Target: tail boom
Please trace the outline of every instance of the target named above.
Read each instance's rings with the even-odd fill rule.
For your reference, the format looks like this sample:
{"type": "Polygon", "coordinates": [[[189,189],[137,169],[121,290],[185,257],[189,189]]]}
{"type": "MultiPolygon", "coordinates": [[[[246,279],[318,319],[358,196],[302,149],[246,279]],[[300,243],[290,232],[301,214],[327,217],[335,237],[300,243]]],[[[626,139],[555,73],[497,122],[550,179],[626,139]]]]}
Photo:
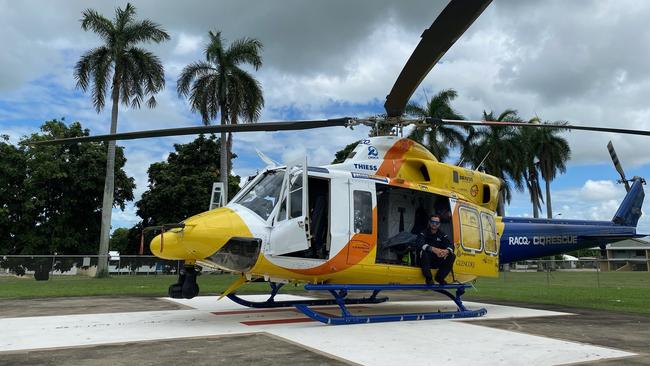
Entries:
{"type": "Polygon", "coordinates": [[[554,220],[546,219],[532,219],[503,217],[505,229],[500,241],[500,264],[564,253],[580,249],[602,246],[612,242],[643,236],[636,233],[636,227],[621,226],[609,221],[554,220]]]}

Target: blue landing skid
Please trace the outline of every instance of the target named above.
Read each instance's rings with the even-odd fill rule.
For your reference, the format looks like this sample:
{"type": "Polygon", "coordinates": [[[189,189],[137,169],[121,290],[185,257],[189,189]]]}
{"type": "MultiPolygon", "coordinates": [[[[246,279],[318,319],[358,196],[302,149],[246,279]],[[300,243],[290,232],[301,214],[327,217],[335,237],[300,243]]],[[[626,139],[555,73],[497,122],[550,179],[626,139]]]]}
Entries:
{"type": "MultiPolygon", "coordinates": [[[[269,298],[263,302],[258,302],[246,300],[233,293],[226,295],[230,300],[240,305],[252,308],[268,308],[291,307],[299,304],[309,306],[332,305],[338,305],[337,299],[290,300],[280,301],[275,301],[274,298],[280,289],[285,284],[269,282],[272,290],[269,298]]],[[[375,290],[370,297],[364,298],[353,298],[345,299],[345,304],[375,304],[384,302],[388,300],[388,297],[376,297],[380,290],[375,290]]]]}
{"type": "Polygon", "coordinates": [[[315,291],[328,291],[335,297],[334,301],[340,308],[342,313],[340,317],[332,317],[315,311],[309,308],[310,304],[303,303],[294,305],[296,308],[309,317],[322,323],[336,325],[367,323],[417,320],[463,318],[478,317],[485,315],[488,311],[484,308],[476,310],[470,310],[466,308],[462,302],[461,297],[464,293],[466,289],[472,285],[462,284],[432,285],[392,285],[354,284],[332,285],[329,284],[317,285],[306,284],[304,289],[315,291]],[[452,299],[457,306],[457,311],[445,312],[413,313],[401,314],[358,316],[352,315],[347,308],[345,298],[349,291],[354,291],[356,290],[372,290],[374,295],[383,290],[432,290],[445,295],[452,299]],[[455,296],[447,290],[456,290],[455,296]]]}

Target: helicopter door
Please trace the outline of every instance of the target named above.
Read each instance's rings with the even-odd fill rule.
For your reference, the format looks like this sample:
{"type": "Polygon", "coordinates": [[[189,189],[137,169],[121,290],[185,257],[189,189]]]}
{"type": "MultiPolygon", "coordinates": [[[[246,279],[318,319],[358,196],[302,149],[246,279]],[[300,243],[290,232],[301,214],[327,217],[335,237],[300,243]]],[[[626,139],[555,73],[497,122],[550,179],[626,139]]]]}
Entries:
{"type": "Polygon", "coordinates": [[[308,212],[308,187],[307,160],[306,157],[301,161],[287,166],[283,182],[280,198],[281,205],[277,215],[274,219],[274,223],[270,235],[270,254],[275,255],[283,255],[308,249],[310,245],[310,236],[308,212]]]}
{"type": "Polygon", "coordinates": [[[458,249],[456,253],[457,257],[454,266],[455,273],[483,276],[498,276],[498,253],[496,229],[494,217],[493,213],[480,210],[478,208],[466,205],[458,205],[457,210],[457,215],[459,222],[458,236],[454,234],[454,239],[457,240],[458,249]]]}
{"type": "Polygon", "coordinates": [[[376,240],[376,232],[375,225],[376,217],[374,207],[376,207],[376,198],[374,192],[374,184],[369,182],[350,180],[349,190],[350,200],[350,229],[351,235],[347,261],[350,264],[356,264],[367,258],[376,240]]]}

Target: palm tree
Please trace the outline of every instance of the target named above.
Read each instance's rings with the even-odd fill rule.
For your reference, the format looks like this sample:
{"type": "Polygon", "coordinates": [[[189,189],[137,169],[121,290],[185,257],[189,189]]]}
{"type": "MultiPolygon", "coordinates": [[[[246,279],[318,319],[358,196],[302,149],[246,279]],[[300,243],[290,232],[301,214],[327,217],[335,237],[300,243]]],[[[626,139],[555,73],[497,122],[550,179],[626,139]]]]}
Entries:
{"type": "MultiPolygon", "coordinates": [[[[539,155],[541,136],[545,129],[535,128],[520,128],[517,132],[515,140],[516,145],[520,147],[515,163],[516,171],[514,176],[525,183],[528,190],[531,202],[533,206],[533,217],[538,218],[543,201],[540,184],[539,185],[540,165],[539,155]]],[[[535,117],[527,122],[533,124],[540,124],[539,118],[535,117]]]]}
{"type": "MultiPolygon", "coordinates": [[[[177,82],[177,91],[180,96],[188,96],[192,111],[200,113],[204,124],[209,125],[211,120],[215,119],[220,112],[221,125],[238,123],[238,118],[242,118],[247,122],[253,122],[259,119],[264,102],[260,84],[250,73],[240,68],[241,64],[250,64],[257,70],[261,67],[262,63],[260,52],[262,48],[261,42],[255,39],[245,38],[232,42],[227,49],[220,32],[214,33],[210,30],[208,43],[205,50],[206,60],[190,64],[184,68],[177,82]]],[[[231,134],[221,133],[221,151],[228,153],[220,155],[220,174],[224,187],[224,195],[228,198],[228,182],[232,141],[231,134]]]]}
{"type": "MultiPolygon", "coordinates": [[[[81,26],[84,31],[90,30],[99,35],[104,44],[85,53],[76,64],[74,74],[78,88],[87,91],[91,83],[93,104],[98,113],[104,108],[107,89],[110,82],[112,106],[110,133],[116,134],[119,102],[133,108],[139,108],[145,98],[149,97],[146,102],[148,107],[152,108],[156,106],[155,94],[164,88],[164,74],[163,67],[158,57],[137,45],[146,42],[160,43],[171,38],[159,25],[149,20],[135,20],[136,9],[128,3],[124,9],[117,8],[114,20],[110,20],[90,8],[82,12],[81,26]]],[[[106,174],[103,201],[99,256],[97,277],[106,276],[108,268],[108,248],[114,189],[115,141],[110,141],[108,145],[106,174]]]]}
{"type": "MultiPolygon", "coordinates": [[[[539,171],[545,182],[547,215],[547,218],[553,218],[550,190],[550,182],[555,179],[557,172],[563,173],[566,172],[566,162],[570,159],[571,151],[567,140],[557,135],[564,130],[559,129],[545,128],[541,128],[537,135],[537,140],[535,145],[536,155],[539,161],[539,171]]],[[[554,122],[551,124],[566,124],[566,122],[554,122]]]]}
{"type": "MultiPolygon", "coordinates": [[[[460,131],[452,127],[434,125],[427,128],[418,128],[412,131],[408,137],[424,145],[437,157],[439,161],[444,161],[448,156],[451,148],[458,146],[464,141],[464,136],[460,131]]],[[[405,109],[406,114],[414,117],[425,118],[429,117],[434,118],[463,120],[465,118],[456,112],[450,105],[451,101],[457,97],[457,92],[452,89],[447,89],[439,92],[423,106],[412,102],[407,105],[405,109]]]]}
{"type": "MultiPolygon", "coordinates": [[[[472,164],[474,168],[478,168],[482,161],[481,168],[486,172],[503,180],[497,212],[500,216],[504,216],[504,203],[509,203],[512,198],[512,189],[508,177],[513,180],[517,189],[523,189],[523,184],[515,168],[514,157],[518,155],[517,148],[514,142],[515,132],[513,127],[493,125],[470,132],[463,143],[461,155],[464,161],[472,164]]],[[[487,121],[514,122],[520,122],[517,111],[512,109],[507,109],[496,118],[493,112],[488,113],[483,110],[483,119],[487,121]]]]}

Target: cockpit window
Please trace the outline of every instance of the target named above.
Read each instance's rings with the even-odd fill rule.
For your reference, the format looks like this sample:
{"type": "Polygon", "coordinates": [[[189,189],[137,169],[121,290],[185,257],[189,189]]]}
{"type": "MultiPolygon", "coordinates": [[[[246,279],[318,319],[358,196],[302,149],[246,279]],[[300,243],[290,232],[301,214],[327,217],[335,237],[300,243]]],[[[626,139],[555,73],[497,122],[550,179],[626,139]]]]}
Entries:
{"type": "Polygon", "coordinates": [[[272,170],[274,171],[267,171],[262,178],[262,179],[249,188],[249,189],[236,203],[246,207],[254,212],[265,220],[269,217],[278,200],[284,176],[284,171],[272,170]]]}

